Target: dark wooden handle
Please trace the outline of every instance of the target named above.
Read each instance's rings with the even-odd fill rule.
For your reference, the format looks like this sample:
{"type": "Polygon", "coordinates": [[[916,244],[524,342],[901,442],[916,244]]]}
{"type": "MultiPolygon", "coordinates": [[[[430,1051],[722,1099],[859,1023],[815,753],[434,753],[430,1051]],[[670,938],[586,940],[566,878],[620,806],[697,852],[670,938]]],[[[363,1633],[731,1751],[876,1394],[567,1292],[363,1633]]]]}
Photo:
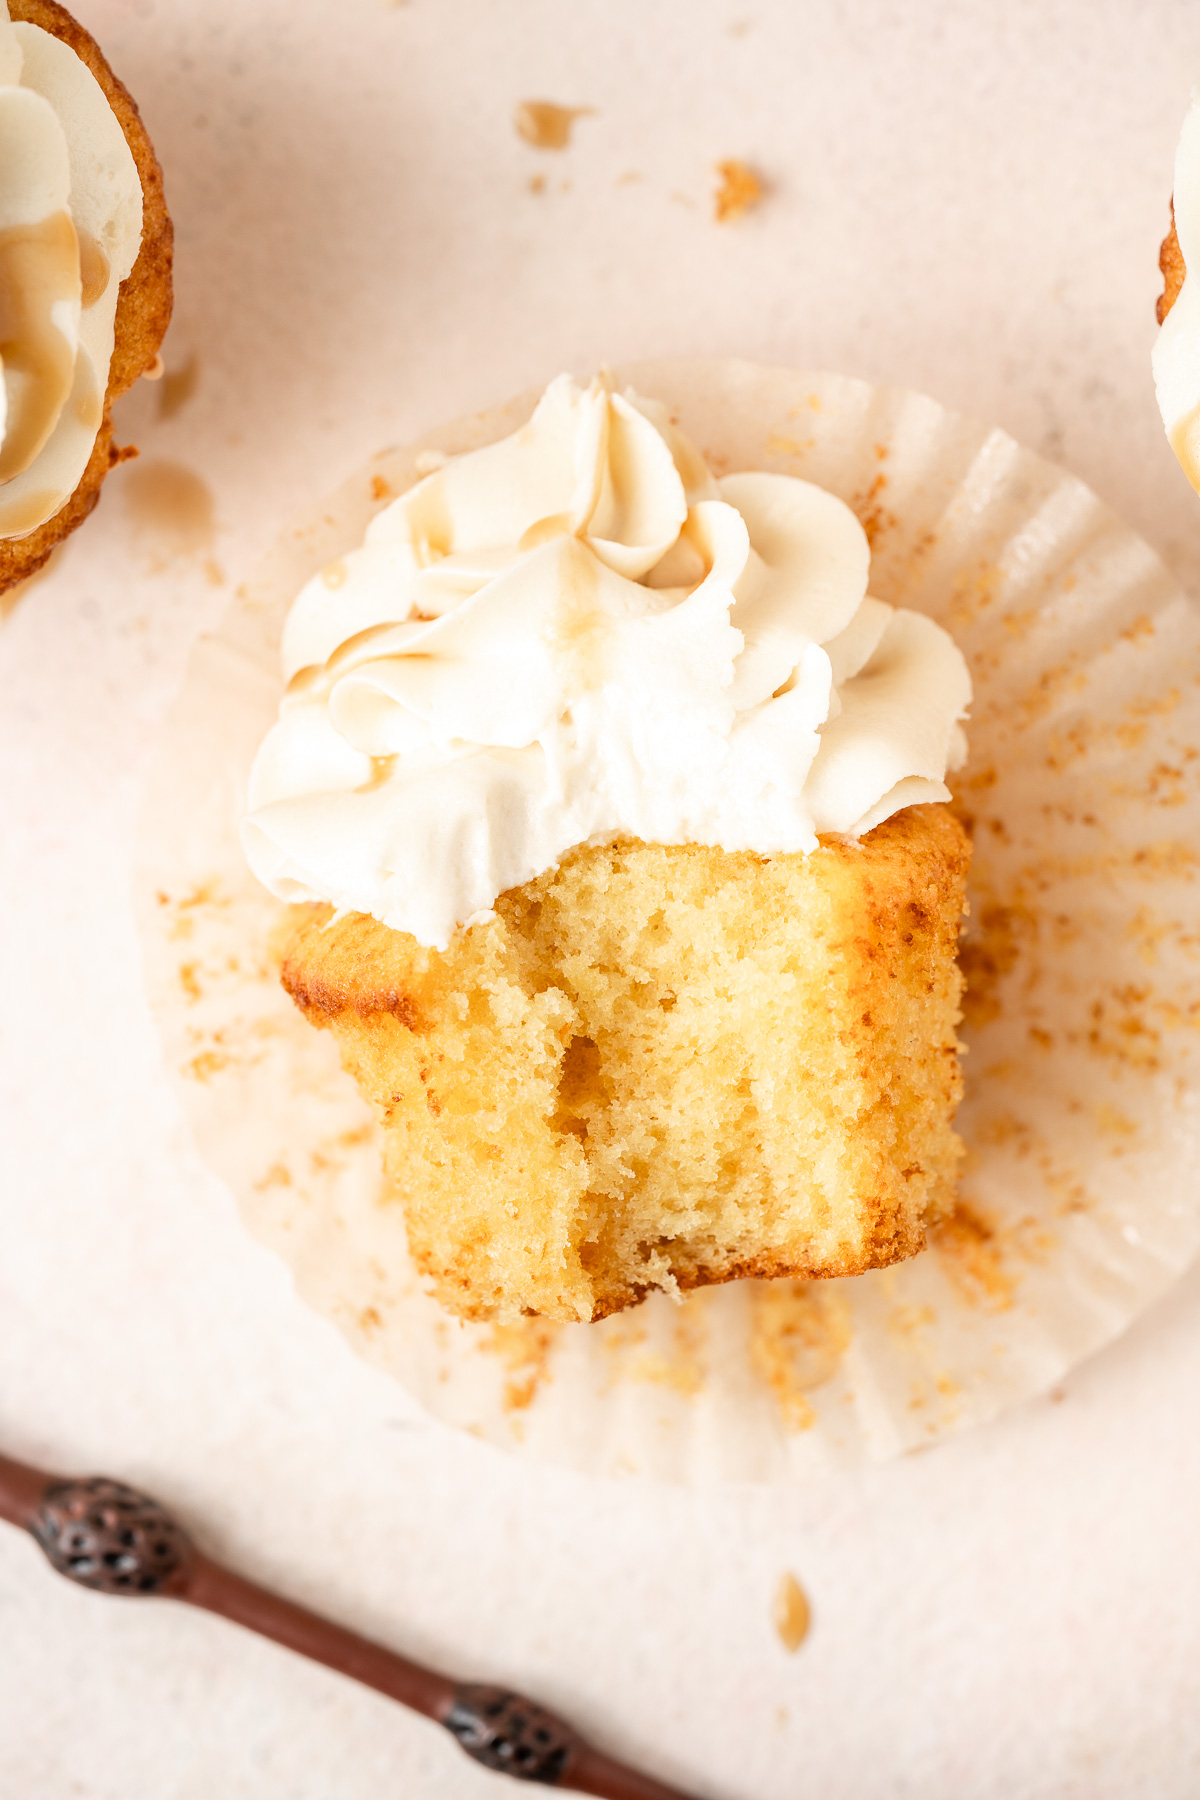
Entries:
{"type": "Polygon", "coordinates": [[[60,1575],[92,1590],[116,1596],[173,1598],[208,1610],[377,1690],[442,1724],[475,1761],[515,1779],[587,1793],[609,1800],[688,1800],[687,1796],[617,1762],[584,1741],[571,1727],[531,1700],[499,1685],[455,1682],[255,1584],[207,1557],[159,1502],[106,1476],[66,1480],[0,1455],[0,1517],[30,1532],[60,1575]]]}

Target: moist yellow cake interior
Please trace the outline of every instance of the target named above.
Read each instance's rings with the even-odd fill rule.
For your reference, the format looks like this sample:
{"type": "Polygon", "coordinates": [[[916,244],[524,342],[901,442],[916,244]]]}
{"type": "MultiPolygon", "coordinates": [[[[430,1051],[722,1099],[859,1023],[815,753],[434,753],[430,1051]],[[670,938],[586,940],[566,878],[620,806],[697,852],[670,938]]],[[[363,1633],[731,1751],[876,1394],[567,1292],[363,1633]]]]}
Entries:
{"type": "Polygon", "coordinates": [[[920,806],[895,816],[858,843],[830,841],[811,854],[769,856],[626,841],[571,851],[557,869],[499,897],[495,919],[458,932],[444,954],[359,913],[331,922],[329,908],[302,907],[284,957],[283,981],[313,1023],[334,1031],[344,1062],[384,1122],[387,1171],[406,1212],[411,1251],[446,1308],[473,1319],[531,1314],[586,1321],[631,1304],[654,1286],[686,1288],[743,1275],[827,1276],[855,1273],[915,1254],[929,1222],[950,1205],[960,1146],[950,1122],[961,1089],[955,1026],[961,985],[955,958],[969,849],[961,827],[944,806],[920,806]]]}

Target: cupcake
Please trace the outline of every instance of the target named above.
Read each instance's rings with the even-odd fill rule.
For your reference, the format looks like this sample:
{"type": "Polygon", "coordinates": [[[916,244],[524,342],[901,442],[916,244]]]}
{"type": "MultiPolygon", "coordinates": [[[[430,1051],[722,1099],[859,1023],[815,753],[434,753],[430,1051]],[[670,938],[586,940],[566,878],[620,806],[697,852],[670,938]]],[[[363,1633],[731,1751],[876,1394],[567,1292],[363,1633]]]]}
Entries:
{"type": "MultiPolygon", "coordinates": [[[[639,1306],[594,1321],[603,1305],[594,1248],[561,1260],[589,1267],[591,1320],[479,1318],[448,1314],[410,1254],[408,1225],[425,1185],[391,1133],[424,1146],[448,1209],[503,1152],[501,1107],[518,1161],[516,1098],[502,1059],[517,1027],[541,997],[558,1007],[545,971],[528,977],[541,947],[513,949],[537,901],[498,892],[495,917],[451,929],[444,952],[393,926],[374,932],[369,896],[290,955],[321,916],[315,900],[278,900],[253,874],[242,848],[249,771],[280,714],[279,656],[297,594],[322,570],[325,600],[347,595],[370,523],[454,458],[508,438],[530,422],[537,396],[522,396],[373,455],[335,491],[307,505],[239,586],[220,625],[196,644],[148,777],[135,888],[147,989],[175,1093],[208,1167],[233,1195],[254,1239],[280,1257],[301,1300],[441,1421],[532,1459],[608,1476],[706,1481],[802,1481],[964,1432],[1058,1383],[1078,1361],[1113,1340],[1196,1258],[1200,1215],[1192,1204],[1199,1059],[1194,951],[1199,788],[1186,780],[1200,740],[1200,689],[1182,677],[1198,666],[1196,611],[1154,552],[1067,472],[928,397],[822,371],[768,368],[732,360],[630,364],[614,385],[660,398],[719,477],[734,469],[801,477],[835,495],[864,523],[872,595],[950,632],[975,681],[968,764],[947,779],[972,840],[970,922],[961,949],[969,1052],[964,1103],[953,1119],[965,1147],[953,1210],[930,1230],[923,1254],[844,1280],[728,1280],[696,1290],[682,1307],[665,1279],[639,1306]],[[498,945],[488,993],[454,988],[456,1013],[476,1009],[468,1078],[447,1047],[410,1031],[436,1023],[439,996],[414,981],[486,934],[498,945]],[[318,984],[310,954],[347,929],[365,934],[360,954],[328,961],[318,984]],[[375,1086],[373,1109],[339,1056],[339,1026],[375,1086]],[[386,1088],[389,1037],[411,1056],[411,1094],[400,1070],[386,1088]],[[284,950],[290,983],[313,1008],[315,1030],[279,981],[284,950]]],[[[572,908],[571,930],[588,929],[571,961],[560,950],[563,906],[543,901],[543,942],[557,959],[557,992],[579,1010],[561,1050],[562,1104],[551,1115],[589,1156],[593,1212],[613,1227],[630,1185],[604,1204],[600,1152],[613,1136],[589,1094],[599,1073],[626,1080],[592,985],[624,965],[622,1026],[679,1019],[690,997],[572,908]]],[[[452,1307],[506,1310],[507,1269],[485,1289],[487,1235],[523,1253],[539,1229],[532,1162],[487,1218],[480,1200],[474,1268],[465,1230],[446,1258],[440,1295],[452,1307]]],[[[788,927],[762,907],[753,966],[730,934],[720,1002],[729,1035],[710,1034],[674,1070],[676,1119],[703,1079],[713,1109],[738,1096],[731,998],[751,998],[774,934],[788,927]]],[[[659,845],[661,870],[721,850],[725,869],[805,858],[814,884],[787,911],[812,906],[806,930],[822,930],[817,889],[831,858],[853,847],[815,816],[813,852],[659,845]]],[[[711,948],[737,896],[711,879],[682,955],[682,982],[711,948]]],[[[622,841],[580,842],[520,889],[565,877],[585,899],[572,865],[622,841]]],[[[292,797],[363,780],[315,755],[292,797]]],[[[644,1109],[660,1178],[675,1153],[654,1092],[644,1109]]],[[[793,1102],[749,1070],[760,1119],[782,1120],[793,1102]]],[[[635,946],[644,954],[685,916],[682,891],[635,946]]],[[[918,943],[928,920],[881,918],[882,942],[918,943]]],[[[685,1262],[684,1232],[654,1223],[657,1250],[685,1262]]],[[[905,808],[856,840],[869,856],[885,832],[903,827],[905,808]]],[[[932,822],[942,813],[931,781],[908,820],[932,822]]],[[[806,1025],[839,1020],[831,981],[806,1025]]],[[[426,1269],[439,1267],[420,1220],[410,1228],[426,1269]]],[[[845,676],[837,703],[846,718],[859,676],[845,676]]],[[[633,900],[631,865],[613,868],[633,900]]],[[[324,905],[354,906],[335,885],[324,905]]]]}
{"type": "Polygon", "coordinates": [[[467,1318],[599,1319],[644,1297],[748,1275],[849,1275],[911,1257],[952,1201],[960,1147],[951,1123],[959,1095],[957,946],[969,845],[946,803],[945,771],[961,759],[970,683],[961,654],[940,625],[868,596],[869,545],[856,516],[836,497],[789,475],[744,472],[717,479],[660,405],[598,379],[585,390],[562,376],[513,436],[438,467],[374,518],[362,545],[323,570],[298,594],[283,635],[285,698],[253,768],[242,844],[258,878],[296,910],[283,959],[283,983],[312,1024],[328,1031],[383,1124],[387,1175],[404,1204],[410,1252],[445,1308],[467,1318]]]}
{"type": "Polygon", "coordinates": [[[0,163],[5,173],[0,238],[4,322],[0,345],[3,368],[3,429],[0,441],[0,591],[30,576],[95,506],[104,477],[122,454],[113,444],[111,406],[115,399],[154,366],[171,314],[172,229],[163,198],[161,171],[136,107],[88,33],[55,0],[14,0],[0,13],[0,163]]]}

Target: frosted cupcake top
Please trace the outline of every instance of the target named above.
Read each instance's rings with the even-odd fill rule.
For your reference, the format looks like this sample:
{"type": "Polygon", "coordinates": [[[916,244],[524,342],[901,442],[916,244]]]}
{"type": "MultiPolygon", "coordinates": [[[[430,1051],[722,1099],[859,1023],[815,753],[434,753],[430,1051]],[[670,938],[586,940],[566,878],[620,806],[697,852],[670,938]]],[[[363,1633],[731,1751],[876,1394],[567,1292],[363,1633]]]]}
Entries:
{"type": "Polygon", "coordinates": [[[254,872],[277,897],[362,911],[443,949],[456,928],[488,917],[498,895],[552,867],[572,846],[621,836],[767,853],[815,850],[818,832],[858,836],[906,805],[948,799],[943,775],[965,752],[960,726],[972,693],[964,659],[947,633],[926,617],[868,597],[869,544],[853,512],[835,496],[791,476],[754,472],[717,479],[660,405],[597,379],[584,390],[564,375],[550,385],[528,424],[502,442],[451,460],[373,518],[362,545],[312,579],[294,602],[282,638],[286,695],[254,764],[242,841],[254,872]]]}
{"type": "Polygon", "coordinates": [[[23,537],[58,512],[80,482],[102,423],[120,283],[134,266],[142,236],[142,189],[136,166],[118,120],[93,74],[69,46],[35,25],[10,21],[4,0],[0,0],[0,467],[0,538],[23,537]]]}

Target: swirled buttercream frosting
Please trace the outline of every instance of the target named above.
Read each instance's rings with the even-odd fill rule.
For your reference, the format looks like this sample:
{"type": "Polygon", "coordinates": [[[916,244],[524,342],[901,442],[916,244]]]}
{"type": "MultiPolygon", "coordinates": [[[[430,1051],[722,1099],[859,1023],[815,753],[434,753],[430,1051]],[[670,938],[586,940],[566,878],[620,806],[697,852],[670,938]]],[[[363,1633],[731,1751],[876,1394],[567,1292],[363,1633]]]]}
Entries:
{"type": "Polygon", "coordinates": [[[6,4],[0,4],[0,538],[24,537],[60,510],[84,474],[103,418],[119,288],[137,258],[142,236],[142,190],[137,168],[120,125],[92,72],[70,46],[34,24],[10,21],[6,4]]]}
{"type": "Polygon", "coordinates": [[[553,867],[570,847],[620,837],[769,853],[814,851],[820,832],[858,837],[903,806],[946,799],[945,769],[960,757],[970,678],[953,639],[929,618],[868,596],[869,544],[852,510],[830,493],[790,475],[748,472],[717,479],[660,405],[598,379],[585,389],[564,375],[549,386],[529,422],[509,438],[448,462],[374,517],[360,547],[310,581],[293,603],[282,638],[286,695],[254,762],[242,841],[254,872],[277,897],[359,911],[442,949],[456,928],[486,918],[499,894],[553,867]]]}

